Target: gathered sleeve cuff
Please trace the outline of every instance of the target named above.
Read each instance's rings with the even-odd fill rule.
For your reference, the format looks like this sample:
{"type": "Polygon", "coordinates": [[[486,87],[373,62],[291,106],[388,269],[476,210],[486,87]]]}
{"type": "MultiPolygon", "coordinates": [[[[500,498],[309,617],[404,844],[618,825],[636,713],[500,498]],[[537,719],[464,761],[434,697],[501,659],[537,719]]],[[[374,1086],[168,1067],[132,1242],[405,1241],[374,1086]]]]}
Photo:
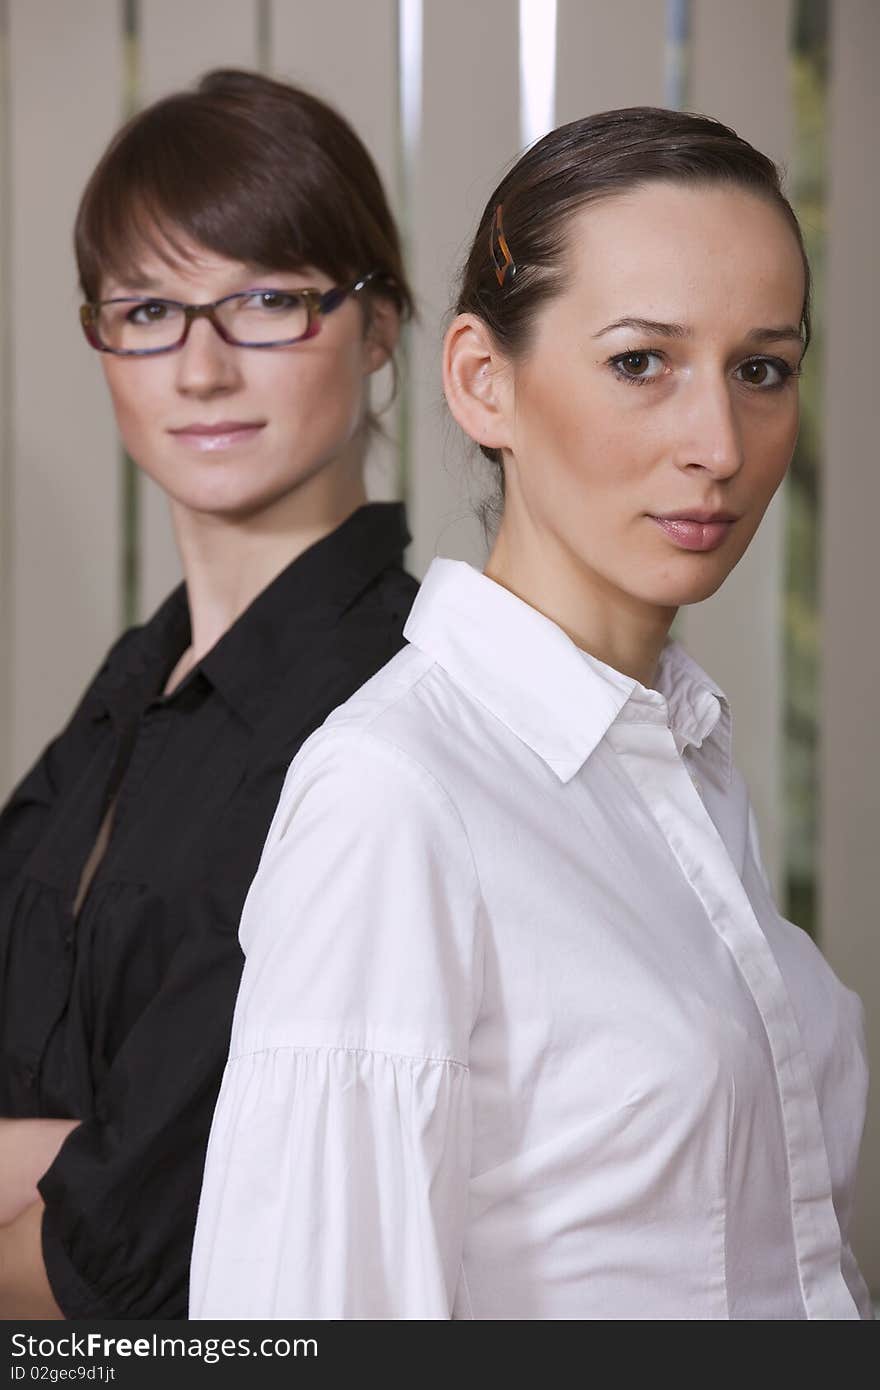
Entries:
{"type": "Polygon", "coordinates": [[[233,1026],[232,1044],[213,1124],[199,1209],[192,1267],[190,1313],[192,1318],[450,1318],[454,1313],[462,1254],[472,1147],[468,1047],[482,990],[482,898],[465,826],[452,802],[430,773],[396,745],[363,730],[325,726],[302,747],[290,770],[242,916],[240,937],[246,960],[233,1026]]]}
{"type": "Polygon", "coordinates": [[[211,1141],[213,1154],[203,1189],[191,1318],[445,1319],[451,1317],[461,1259],[470,1153],[469,1073],[457,1062],[338,1048],[279,1048],[238,1058],[227,1067],[211,1141]]]}

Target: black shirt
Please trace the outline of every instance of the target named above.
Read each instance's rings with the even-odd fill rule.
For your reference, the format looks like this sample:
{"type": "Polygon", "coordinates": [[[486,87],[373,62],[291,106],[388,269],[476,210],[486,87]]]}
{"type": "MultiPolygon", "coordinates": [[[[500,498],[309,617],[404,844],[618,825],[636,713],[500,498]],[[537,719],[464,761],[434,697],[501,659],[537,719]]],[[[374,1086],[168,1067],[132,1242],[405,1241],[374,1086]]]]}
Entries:
{"type": "Polygon", "coordinates": [[[0,1115],[80,1118],[38,1187],[45,1203],[43,1250],[54,1298],[69,1318],[185,1318],[188,1270],[207,1137],[228,1049],[231,1018],[243,961],[237,937],[240,914],[292,756],[311,731],[405,644],[401,632],[418,585],[401,567],[408,534],[402,505],[375,502],[362,507],[275,578],[170,696],[160,694],[191,638],[185,585],[180,584],[146,625],[128,630],[114,645],[69,723],[15,790],[0,819],[0,1115]],[[73,908],[84,867],[112,798],[116,797],[109,842],[76,917],[73,908]]]}

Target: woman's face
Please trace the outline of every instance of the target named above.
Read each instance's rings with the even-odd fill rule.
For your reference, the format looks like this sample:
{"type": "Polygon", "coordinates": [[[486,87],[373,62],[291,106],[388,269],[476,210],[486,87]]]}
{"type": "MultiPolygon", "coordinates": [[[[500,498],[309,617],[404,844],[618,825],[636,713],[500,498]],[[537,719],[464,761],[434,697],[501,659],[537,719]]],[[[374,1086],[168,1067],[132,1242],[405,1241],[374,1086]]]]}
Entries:
{"type": "Polygon", "coordinates": [[[570,268],[566,289],[540,311],[533,346],[511,370],[508,396],[505,524],[510,510],[573,560],[634,600],[674,607],[712,595],[742,557],[790,463],[798,430],[798,380],[804,273],[796,239],[781,213],[767,201],[736,188],[657,183],[584,209],[569,228],[570,268]],[[657,519],[672,512],[697,520],[663,524],[657,519]],[[717,512],[734,519],[712,525],[700,521],[717,512]]]}
{"type": "MultiPolygon", "coordinates": [[[[354,295],[322,320],[318,335],[285,348],[260,349],[236,347],[225,343],[206,318],[195,319],[182,349],[153,357],[132,358],[100,355],[122,438],[131,457],[176,502],[197,512],[244,518],[266,509],[322,470],[335,464],[350,471],[360,465],[360,432],[364,424],[367,376],[386,362],[396,328],[381,311],[384,338],[365,332],[364,308],[354,295]]],[[[153,295],[189,303],[207,303],[249,288],[330,288],[333,282],[321,271],[269,271],[230,260],[185,242],[189,260],[171,265],[154,255],[144,256],[136,282],[106,279],[101,288],[101,298],[153,295]]]]}

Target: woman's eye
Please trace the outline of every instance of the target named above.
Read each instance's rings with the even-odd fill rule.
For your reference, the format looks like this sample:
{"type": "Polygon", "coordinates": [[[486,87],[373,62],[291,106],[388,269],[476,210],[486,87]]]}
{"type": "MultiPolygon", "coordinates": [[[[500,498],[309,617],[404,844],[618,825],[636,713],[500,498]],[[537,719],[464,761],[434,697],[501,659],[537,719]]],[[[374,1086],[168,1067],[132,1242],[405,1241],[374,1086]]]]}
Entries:
{"type": "Polygon", "coordinates": [[[156,323],[162,321],[167,315],[169,306],[160,301],[141,303],[126,314],[126,318],[131,323],[139,325],[156,323]]]}
{"type": "MultiPolygon", "coordinates": [[[[663,359],[659,353],[647,350],[631,350],[611,358],[609,363],[620,378],[630,384],[646,384],[659,380],[664,374],[663,359]]],[[[755,358],[741,364],[735,371],[738,379],[748,385],[765,390],[780,389],[792,377],[800,375],[799,369],[793,368],[783,360],[771,358],[755,358]]]]}
{"type": "Polygon", "coordinates": [[[258,292],[250,296],[244,301],[245,307],[266,311],[282,311],[290,310],[298,303],[299,297],[293,293],[267,290],[258,292]]]}
{"type": "Polygon", "coordinates": [[[786,363],[780,360],[764,358],[749,360],[736,370],[742,374],[741,379],[747,384],[758,387],[764,387],[770,389],[782,386],[790,377],[800,374],[786,363]]]}
{"type": "Polygon", "coordinates": [[[626,381],[638,384],[655,380],[662,374],[662,361],[657,353],[645,351],[628,351],[609,360],[618,375],[626,381]],[[651,370],[652,358],[656,364],[655,370],[651,370]]]}

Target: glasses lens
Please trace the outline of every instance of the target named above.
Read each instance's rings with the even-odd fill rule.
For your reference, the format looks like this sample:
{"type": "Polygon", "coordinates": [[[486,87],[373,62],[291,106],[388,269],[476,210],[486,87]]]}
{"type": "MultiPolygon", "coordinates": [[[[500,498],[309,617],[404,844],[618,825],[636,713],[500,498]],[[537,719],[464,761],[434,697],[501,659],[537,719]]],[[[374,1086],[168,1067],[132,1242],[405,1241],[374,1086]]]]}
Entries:
{"type": "Polygon", "coordinates": [[[216,313],[229,337],[240,345],[263,346],[274,343],[292,341],[304,337],[308,330],[309,320],[306,300],[297,293],[278,290],[261,290],[230,297],[217,306],[216,313]]]}
{"type": "Polygon", "coordinates": [[[101,343],[112,350],[127,352],[166,348],[178,342],[184,331],[185,315],[177,305],[161,300],[120,300],[104,302],[99,307],[95,325],[101,343]]]}

